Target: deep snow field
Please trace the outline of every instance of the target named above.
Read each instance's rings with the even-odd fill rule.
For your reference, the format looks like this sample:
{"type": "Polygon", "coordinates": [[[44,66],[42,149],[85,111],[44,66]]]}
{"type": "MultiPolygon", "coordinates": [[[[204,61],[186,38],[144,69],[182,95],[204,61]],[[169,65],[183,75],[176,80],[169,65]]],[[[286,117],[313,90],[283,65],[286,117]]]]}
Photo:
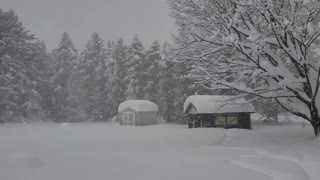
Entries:
{"type": "Polygon", "coordinates": [[[215,128],[189,129],[184,125],[160,125],[140,127],[124,127],[116,124],[98,123],[50,124],[8,124],[0,125],[0,180],[98,180],[102,179],[115,180],[210,180],[214,179],[221,180],[235,179],[242,180],[318,180],[320,169],[320,139],[315,139],[310,126],[292,125],[270,126],[254,126],[252,130],[228,129],[215,128]]]}

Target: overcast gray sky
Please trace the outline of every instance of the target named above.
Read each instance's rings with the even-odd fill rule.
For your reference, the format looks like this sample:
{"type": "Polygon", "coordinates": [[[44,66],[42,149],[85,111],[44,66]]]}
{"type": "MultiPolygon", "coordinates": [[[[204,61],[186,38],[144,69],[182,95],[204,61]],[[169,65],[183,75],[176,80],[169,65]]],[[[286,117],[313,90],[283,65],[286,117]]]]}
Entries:
{"type": "Polygon", "coordinates": [[[166,0],[0,0],[0,7],[6,10],[13,9],[19,16],[25,27],[38,37],[46,42],[48,49],[56,48],[61,34],[65,31],[69,33],[77,48],[82,49],[91,36],[92,32],[98,32],[104,40],[116,40],[123,37],[127,42],[131,40],[136,33],[147,47],[155,40],[162,42],[171,40],[171,34],[176,32],[176,28],[174,24],[174,20],[170,15],[170,10],[166,0]]]}

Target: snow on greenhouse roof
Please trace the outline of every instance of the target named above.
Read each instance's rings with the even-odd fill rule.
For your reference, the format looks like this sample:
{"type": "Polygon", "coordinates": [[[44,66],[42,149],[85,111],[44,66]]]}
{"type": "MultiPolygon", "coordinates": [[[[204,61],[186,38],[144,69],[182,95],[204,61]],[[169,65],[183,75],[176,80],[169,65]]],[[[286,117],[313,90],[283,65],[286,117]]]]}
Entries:
{"type": "Polygon", "coordinates": [[[184,104],[184,113],[188,113],[186,112],[191,103],[197,111],[197,113],[202,114],[223,113],[230,113],[251,112],[255,112],[255,109],[253,105],[242,98],[238,98],[234,96],[223,96],[203,95],[192,95],[187,98],[184,104]]]}
{"type": "Polygon", "coordinates": [[[126,100],[120,104],[118,108],[118,112],[122,112],[127,109],[131,109],[138,112],[149,112],[158,111],[158,105],[150,101],[144,100],[126,100]]]}

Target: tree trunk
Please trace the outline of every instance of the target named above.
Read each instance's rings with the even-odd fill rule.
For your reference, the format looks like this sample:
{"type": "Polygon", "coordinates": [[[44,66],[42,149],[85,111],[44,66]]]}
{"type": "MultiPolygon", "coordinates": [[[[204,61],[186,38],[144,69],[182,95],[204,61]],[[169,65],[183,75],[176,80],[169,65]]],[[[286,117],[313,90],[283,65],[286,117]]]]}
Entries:
{"type": "Polygon", "coordinates": [[[317,107],[316,106],[315,101],[312,101],[312,107],[314,107],[310,109],[311,115],[311,123],[313,127],[316,138],[317,137],[319,136],[320,126],[320,119],[317,107]]]}
{"type": "Polygon", "coordinates": [[[315,122],[313,122],[312,125],[314,129],[315,136],[318,137],[319,136],[320,126],[319,121],[315,122]]]}
{"type": "Polygon", "coordinates": [[[315,135],[317,138],[319,136],[320,128],[320,117],[316,116],[314,117],[312,117],[311,121],[312,119],[311,123],[313,127],[315,135]]]}

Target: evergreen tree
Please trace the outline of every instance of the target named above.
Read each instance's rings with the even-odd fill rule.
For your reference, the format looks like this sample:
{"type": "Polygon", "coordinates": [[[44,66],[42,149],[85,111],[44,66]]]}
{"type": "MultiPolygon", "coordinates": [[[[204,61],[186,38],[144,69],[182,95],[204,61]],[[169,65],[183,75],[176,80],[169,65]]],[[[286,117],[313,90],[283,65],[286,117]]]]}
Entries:
{"type": "Polygon", "coordinates": [[[17,15],[12,10],[8,11],[4,11],[0,9],[0,122],[19,121],[24,121],[28,120],[41,111],[41,98],[39,92],[40,85],[43,80],[42,72],[43,68],[42,68],[45,57],[41,56],[47,53],[39,45],[39,41],[24,28],[17,15]]]}
{"type": "Polygon", "coordinates": [[[29,61],[26,62],[28,71],[27,75],[29,80],[32,82],[32,85],[29,85],[30,88],[26,91],[24,96],[21,96],[21,98],[25,98],[22,105],[24,117],[30,121],[35,120],[46,120],[48,112],[44,110],[46,109],[45,104],[47,99],[46,92],[48,89],[49,76],[50,74],[49,67],[50,59],[45,46],[44,42],[38,41],[34,41],[32,48],[32,54],[29,58],[29,61]]]}
{"type": "Polygon", "coordinates": [[[126,95],[128,99],[140,99],[144,98],[144,95],[143,88],[145,84],[145,80],[143,79],[145,68],[145,50],[143,45],[136,35],[132,41],[129,47],[128,54],[126,62],[127,75],[125,78],[127,85],[126,95]]]}
{"type": "Polygon", "coordinates": [[[52,87],[53,95],[52,99],[51,116],[52,119],[57,122],[61,122],[70,121],[70,116],[72,111],[70,99],[70,81],[73,70],[73,66],[77,63],[78,54],[71,39],[66,32],[62,34],[61,39],[59,45],[57,49],[53,50],[53,58],[55,62],[55,68],[53,76],[50,80],[50,84],[52,87]]]}
{"type": "Polygon", "coordinates": [[[83,91],[82,101],[80,102],[84,104],[84,110],[90,120],[101,120],[106,119],[105,115],[105,103],[106,99],[103,96],[107,95],[106,80],[105,75],[107,59],[107,55],[105,46],[103,41],[97,33],[93,33],[91,40],[87,43],[86,47],[81,54],[80,60],[79,69],[80,78],[82,79],[81,84],[81,88],[83,91]]]}
{"type": "Polygon", "coordinates": [[[143,79],[146,81],[145,87],[143,89],[145,99],[149,100],[157,104],[159,104],[159,89],[160,71],[161,53],[161,47],[158,41],[153,41],[155,42],[151,45],[151,49],[146,53],[146,57],[145,66],[146,66],[143,79]]]}
{"type": "Polygon", "coordinates": [[[128,73],[126,69],[126,60],[128,60],[128,48],[126,44],[125,46],[123,39],[119,39],[116,43],[110,42],[108,44],[108,50],[109,56],[108,67],[106,72],[108,81],[108,90],[109,88],[108,98],[107,98],[110,103],[110,117],[116,116],[115,115],[119,112],[117,112],[119,104],[125,100],[126,100],[126,91],[128,79],[126,79],[126,77],[128,73]]]}
{"type": "Polygon", "coordinates": [[[162,48],[162,59],[160,63],[160,78],[159,85],[160,83],[159,93],[160,107],[159,111],[162,118],[163,118],[168,122],[185,123],[185,116],[183,113],[183,105],[186,98],[194,92],[194,85],[190,81],[188,77],[189,69],[183,64],[179,63],[175,61],[171,54],[173,49],[169,43],[165,43],[162,48]]]}
{"type": "Polygon", "coordinates": [[[53,105],[53,97],[54,97],[52,85],[50,81],[52,76],[54,75],[55,67],[55,63],[53,58],[51,54],[48,53],[44,42],[41,42],[37,45],[40,47],[39,56],[43,57],[44,61],[41,68],[43,72],[42,73],[40,77],[44,79],[39,85],[40,92],[41,98],[41,103],[42,111],[43,115],[49,116],[46,118],[50,118],[51,112],[53,105]]]}
{"type": "Polygon", "coordinates": [[[170,122],[174,121],[175,117],[173,117],[173,113],[172,112],[174,108],[175,97],[174,91],[176,79],[173,75],[173,63],[171,62],[168,54],[170,49],[170,45],[167,43],[165,43],[162,49],[161,60],[159,63],[159,90],[158,94],[159,100],[158,99],[159,111],[161,117],[168,122],[170,122]]]}

